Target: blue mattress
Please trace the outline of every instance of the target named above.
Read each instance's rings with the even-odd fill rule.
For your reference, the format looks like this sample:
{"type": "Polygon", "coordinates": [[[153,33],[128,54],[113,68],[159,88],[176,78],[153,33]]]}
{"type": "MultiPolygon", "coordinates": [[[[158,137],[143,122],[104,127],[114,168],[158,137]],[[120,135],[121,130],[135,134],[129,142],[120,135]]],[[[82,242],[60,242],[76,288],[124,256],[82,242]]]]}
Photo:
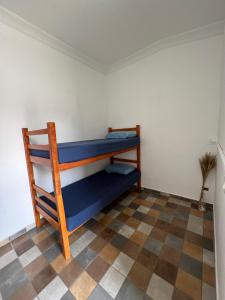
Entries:
{"type": "MultiPolygon", "coordinates": [[[[104,139],[90,140],[74,142],[64,143],[58,143],[58,151],[59,163],[64,163],[77,161],[107,153],[124,149],[131,147],[137,146],[140,142],[140,137],[133,137],[135,138],[117,139],[104,139]]],[[[45,158],[49,158],[49,151],[39,150],[31,150],[31,155],[45,158]]]]}
{"type": "MultiPolygon", "coordinates": [[[[135,170],[128,174],[129,175],[124,175],[112,173],[110,174],[103,170],[93,175],[87,177],[74,183],[62,188],[62,192],[65,211],[67,226],[68,231],[72,231],[75,228],[84,223],[100,211],[118,197],[130,188],[132,187],[135,182],[137,182],[140,176],[140,172],[135,169],[135,170]]],[[[55,208],[53,203],[46,198],[42,197],[43,200],[47,202],[50,206],[55,208]]],[[[51,213],[47,211],[49,215],[55,218],[51,213]]],[[[39,204],[42,209],[46,211],[44,207],[39,204]]]]}

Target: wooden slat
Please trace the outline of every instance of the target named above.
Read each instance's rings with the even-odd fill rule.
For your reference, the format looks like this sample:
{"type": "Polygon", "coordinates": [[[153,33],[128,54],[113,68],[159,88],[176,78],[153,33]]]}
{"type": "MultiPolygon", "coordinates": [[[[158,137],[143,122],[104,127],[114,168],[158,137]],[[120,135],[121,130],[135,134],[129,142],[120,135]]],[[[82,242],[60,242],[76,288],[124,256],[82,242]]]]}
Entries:
{"type": "Polygon", "coordinates": [[[33,163],[45,166],[51,166],[51,162],[50,159],[39,157],[34,156],[30,156],[30,161],[33,163]]]}
{"type": "Polygon", "coordinates": [[[56,217],[58,218],[58,214],[56,210],[47,204],[47,203],[37,196],[35,196],[35,200],[49,211],[56,217]]]}
{"type": "Polygon", "coordinates": [[[65,163],[59,164],[59,168],[61,172],[62,171],[70,169],[76,167],[82,166],[95,162],[99,160],[102,160],[119,154],[127,152],[133,150],[137,149],[136,145],[135,147],[132,147],[128,148],[118,151],[112,152],[105,154],[99,155],[95,157],[93,157],[86,159],[74,162],[65,163]]]}
{"type": "Polygon", "coordinates": [[[42,209],[37,205],[36,204],[36,208],[39,213],[52,225],[58,230],[59,230],[59,223],[56,221],[50,216],[42,209]]]}
{"type": "Polygon", "coordinates": [[[33,187],[36,191],[37,192],[43,196],[44,196],[50,200],[54,203],[56,204],[56,200],[55,197],[40,187],[36,185],[33,185],[33,187]]]}
{"type": "Polygon", "coordinates": [[[113,160],[116,161],[125,162],[129,163],[133,163],[137,164],[139,162],[137,160],[127,159],[122,158],[118,158],[114,157],[113,160]]]}
{"type": "Polygon", "coordinates": [[[37,130],[29,131],[25,134],[29,135],[27,136],[38,135],[48,134],[48,130],[46,127],[45,129],[41,129],[37,130]]]}
{"type": "Polygon", "coordinates": [[[49,145],[43,145],[33,144],[29,144],[28,147],[29,149],[38,150],[48,150],[49,152],[49,145]]]}

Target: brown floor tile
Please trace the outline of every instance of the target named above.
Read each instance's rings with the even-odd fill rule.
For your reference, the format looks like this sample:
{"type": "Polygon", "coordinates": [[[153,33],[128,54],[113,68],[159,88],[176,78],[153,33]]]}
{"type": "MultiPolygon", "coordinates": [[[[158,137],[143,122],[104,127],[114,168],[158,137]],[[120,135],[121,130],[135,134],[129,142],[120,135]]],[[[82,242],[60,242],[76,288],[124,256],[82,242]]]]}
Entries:
{"type": "Polygon", "coordinates": [[[0,248],[0,258],[2,256],[11,250],[12,250],[12,247],[10,243],[9,243],[1,247],[0,248]]]}
{"type": "Polygon", "coordinates": [[[115,231],[114,231],[111,229],[106,227],[101,233],[100,235],[106,242],[110,242],[115,235],[116,234],[115,231]]]}
{"type": "Polygon", "coordinates": [[[160,258],[161,258],[167,261],[176,266],[178,266],[180,261],[181,253],[181,252],[176,249],[171,247],[167,245],[163,245],[163,246],[160,253],[160,258]]]}
{"type": "Polygon", "coordinates": [[[215,269],[212,267],[204,263],[203,266],[203,276],[202,280],[213,287],[215,287],[215,269]]]}
{"type": "Polygon", "coordinates": [[[201,295],[202,285],[200,280],[183,271],[179,269],[177,276],[176,285],[177,288],[195,300],[201,300],[201,295]]]}
{"type": "Polygon", "coordinates": [[[190,231],[186,231],[185,237],[185,241],[186,240],[192,243],[193,243],[198,246],[201,247],[203,246],[203,238],[202,236],[190,231]]]}
{"type": "Polygon", "coordinates": [[[150,212],[149,210],[148,215],[156,219],[159,218],[160,214],[160,211],[154,209],[150,209],[150,212]]]}
{"type": "Polygon", "coordinates": [[[192,300],[194,299],[190,297],[186,294],[179,290],[180,289],[175,288],[174,291],[172,300],[192,300]]]}
{"type": "Polygon", "coordinates": [[[155,201],[155,203],[161,205],[161,206],[165,206],[167,202],[168,201],[163,199],[157,198],[155,201]]]}
{"type": "Polygon", "coordinates": [[[70,244],[71,244],[81,237],[87,230],[88,229],[84,226],[79,227],[70,237],[69,236],[70,244]]]}
{"type": "Polygon", "coordinates": [[[123,214],[130,216],[132,216],[134,214],[135,210],[131,208],[127,207],[123,210],[123,214]]]}
{"type": "Polygon", "coordinates": [[[121,222],[125,223],[129,218],[129,215],[123,214],[125,213],[121,213],[116,217],[118,218],[115,218],[121,222]]]}
{"type": "Polygon", "coordinates": [[[183,246],[183,252],[188,255],[202,262],[203,252],[203,248],[196,245],[190,242],[186,241],[184,241],[183,246]]]}
{"type": "Polygon", "coordinates": [[[20,299],[33,300],[36,296],[37,294],[32,284],[27,281],[27,282],[18,288],[14,294],[8,299],[11,300],[22,300],[20,299]]]}
{"type": "Polygon", "coordinates": [[[137,229],[137,228],[140,224],[141,222],[138,220],[132,217],[128,219],[125,223],[129,226],[135,229],[137,229]]]}
{"type": "Polygon", "coordinates": [[[165,241],[167,234],[167,232],[156,227],[154,227],[151,232],[150,237],[161,241],[165,241]]]}
{"type": "Polygon", "coordinates": [[[39,243],[48,236],[49,236],[49,232],[46,230],[41,230],[43,231],[39,232],[32,236],[32,239],[35,244],[38,244],[39,243]]]}
{"type": "Polygon", "coordinates": [[[156,227],[164,231],[167,231],[169,227],[170,224],[161,220],[157,220],[156,224],[155,225],[156,227]]]}
{"type": "Polygon", "coordinates": [[[57,242],[58,242],[55,236],[51,235],[48,236],[48,237],[44,239],[37,245],[40,250],[40,251],[44,252],[45,251],[51,246],[57,242]]]}
{"type": "Polygon", "coordinates": [[[99,253],[104,247],[107,243],[102,237],[98,236],[91,242],[92,243],[88,246],[97,253],[99,253]]]}
{"type": "Polygon", "coordinates": [[[128,240],[123,247],[123,249],[122,249],[124,253],[125,253],[129,256],[134,259],[136,259],[141,250],[141,247],[135,243],[130,240],[128,240]]]}
{"type": "Polygon", "coordinates": [[[62,254],[58,256],[51,262],[51,265],[56,272],[59,273],[71,262],[73,258],[71,256],[71,258],[66,260],[62,254]]]}
{"type": "Polygon", "coordinates": [[[51,281],[55,278],[56,274],[56,273],[53,268],[49,265],[47,265],[43,270],[34,277],[32,281],[32,285],[33,285],[37,293],[41,293],[39,292],[51,281]]]}
{"type": "Polygon", "coordinates": [[[90,264],[86,270],[91,277],[97,282],[99,282],[110,266],[110,265],[103,260],[100,256],[97,256],[94,261],[90,264]]]}
{"type": "Polygon", "coordinates": [[[15,250],[18,256],[20,256],[25,252],[27,251],[34,246],[34,242],[30,239],[27,240],[22,243],[21,243],[15,247],[15,250]]]}
{"type": "MultiPolygon", "coordinates": [[[[90,229],[96,234],[99,235],[105,228],[104,224],[105,225],[110,224],[108,223],[106,224],[102,223],[102,224],[96,221],[94,224],[95,225],[92,225],[90,229]]],[[[110,222],[111,224],[111,221],[110,222]]]]}
{"type": "Polygon", "coordinates": [[[151,208],[151,206],[154,204],[146,200],[142,199],[141,200],[141,205],[146,207],[151,208]]]}
{"type": "Polygon", "coordinates": [[[48,263],[44,256],[42,255],[40,256],[24,268],[24,269],[28,275],[29,279],[32,281],[36,275],[38,275],[43,269],[47,267],[48,263]]]}
{"type": "Polygon", "coordinates": [[[94,280],[87,272],[83,271],[83,272],[80,276],[74,283],[71,287],[70,289],[72,294],[74,295],[77,300],[86,300],[92,292],[96,286],[97,283],[94,280]]]}
{"type": "Polygon", "coordinates": [[[14,240],[12,241],[12,245],[14,248],[18,246],[20,244],[28,240],[29,238],[30,240],[30,237],[28,233],[24,234],[20,236],[14,240]]]}
{"type": "Polygon", "coordinates": [[[111,265],[119,254],[119,250],[110,244],[108,244],[101,250],[100,255],[105,261],[111,265]]]}
{"type": "Polygon", "coordinates": [[[172,222],[173,225],[183,229],[185,229],[187,225],[187,222],[178,218],[175,217],[172,222]]]}
{"type": "Polygon", "coordinates": [[[141,203],[142,199],[140,198],[136,198],[133,202],[134,204],[141,205],[141,203]]]}
{"type": "Polygon", "coordinates": [[[190,213],[195,216],[202,218],[203,216],[203,212],[198,210],[198,209],[191,208],[191,209],[190,213]]]}
{"type": "Polygon", "coordinates": [[[83,270],[81,266],[79,264],[74,258],[62,271],[60,274],[61,279],[62,279],[67,286],[68,287],[70,287],[78,277],[79,277],[83,270]]]}
{"type": "Polygon", "coordinates": [[[214,235],[213,222],[208,220],[204,220],[203,227],[203,236],[209,239],[213,239],[214,237],[214,235]]]}
{"type": "Polygon", "coordinates": [[[150,225],[155,226],[155,225],[157,221],[157,219],[156,218],[151,216],[147,214],[145,215],[143,215],[143,217],[142,221],[150,225]]]}
{"type": "Polygon", "coordinates": [[[168,203],[164,206],[163,211],[171,215],[173,215],[176,210],[175,208],[168,207],[168,203]]]}
{"type": "Polygon", "coordinates": [[[106,215],[102,217],[99,221],[100,223],[106,226],[110,224],[113,220],[110,216],[106,215]]]}
{"type": "Polygon", "coordinates": [[[143,246],[148,237],[147,235],[139,231],[135,231],[130,238],[130,240],[137,244],[141,246],[143,246]]]}
{"type": "Polygon", "coordinates": [[[154,272],[155,273],[159,276],[173,285],[175,284],[178,268],[172,264],[162,259],[158,259],[157,265],[156,266],[154,272]]]}
{"type": "Polygon", "coordinates": [[[145,267],[152,272],[153,272],[157,263],[158,257],[154,254],[153,253],[148,251],[144,249],[142,249],[137,258],[137,261],[143,265],[145,267]]]}
{"type": "Polygon", "coordinates": [[[145,268],[143,265],[138,262],[135,262],[128,275],[129,279],[134,283],[134,285],[141,289],[145,291],[147,289],[152,273],[149,269],[145,268]]]}
{"type": "Polygon", "coordinates": [[[178,236],[178,237],[183,239],[185,235],[186,232],[185,229],[175,226],[171,224],[170,225],[169,227],[168,225],[168,229],[167,231],[172,234],[178,236]]]}

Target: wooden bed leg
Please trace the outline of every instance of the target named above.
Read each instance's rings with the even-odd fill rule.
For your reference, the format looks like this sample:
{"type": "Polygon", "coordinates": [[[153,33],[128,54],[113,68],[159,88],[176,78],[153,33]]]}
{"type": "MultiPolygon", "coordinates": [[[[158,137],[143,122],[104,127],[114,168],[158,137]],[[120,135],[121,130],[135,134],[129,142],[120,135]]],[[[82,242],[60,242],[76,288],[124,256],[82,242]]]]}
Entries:
{"type": "Polygon", "coordinates": [[[66,220],[64,206],[61,189],[61,183],[59,167],[58,156],[58,150],[57,145],[56,134],[55,123],[51,122],[47,123],[47,124],[50,149],[50,154],[52,169],[52,175],[54,188],[54,192],[56,200],[58,214],[59,218],[58,217],[60,228],[59,230],[61,235],[63,252],[66,260],[70,258],[70,253],[69,236],[68,234],[66,220]]]}
{"type": "Polygon", "coordinates": [[[63,252],[65,259],[69,259],[71,255],[70,250],[69,237],[67,233],[65,233],[61,232],[61,241],[63,252]]]}
{"type": "MultiPolygon", "coordinates": [[[[137,147],[137,168],[140,173],[141,171],[141,154],[140,143],[137,147]]],[[[137,183],[137,189],[140,194],[141,191],[141,178],[140,178],[137,183]]],[[[136,125],[136,129],[137,135],[140,139],[140,125],[136,125]]]]}
{"type": "Polygon", "coordinates": [[[36,228],[40,228],[41,226],[41,221],[39,212],[36,209],[36,204],[35,200],[36,192],[34,188],[35,183],[34,176],[33,166],[31,160],[30,162],[30,157],[29,150],[28,146],[30,142],[29,141],[29,137],[27,134],[28,130],[27,128],[23,128],[22,130],[24,146],[25,151],[25,155],[27,167],[29,182],[31,195],[33,208],[34,216],[35,220],[36,228]]]}
{"type": "Polygon", "coordinates": [[[140,194],[141,190],[141,179],[139,179],[137,183],[137,190],[140,194]]]}

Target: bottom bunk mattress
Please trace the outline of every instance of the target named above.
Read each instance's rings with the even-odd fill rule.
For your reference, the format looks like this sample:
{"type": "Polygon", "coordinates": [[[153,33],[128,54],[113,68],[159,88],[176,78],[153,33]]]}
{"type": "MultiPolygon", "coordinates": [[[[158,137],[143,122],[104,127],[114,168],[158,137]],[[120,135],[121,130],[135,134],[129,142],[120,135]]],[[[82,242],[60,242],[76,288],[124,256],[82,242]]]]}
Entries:
{"type": "MultiPolygon", "coordinates": [[[[136,169],[127,175],[118,174],[114,173],[108,173],[104,170],[94,174],[76,182],[62,188],[62,193],[65,211],[67,226],[68,231],[71,231],[80,225],[84,223],[108,205],[114,200],[133,186],[133,184],[137,182],[140,177],[140,173],[136,169]]],[[[42,199],[48,203],[51,206],[55,208],[53,203],[43,196],[42,199]]],[[[50,215],[55,218],[52,214],[39,204],[40,207],[44,210],[50,215]]]]}

